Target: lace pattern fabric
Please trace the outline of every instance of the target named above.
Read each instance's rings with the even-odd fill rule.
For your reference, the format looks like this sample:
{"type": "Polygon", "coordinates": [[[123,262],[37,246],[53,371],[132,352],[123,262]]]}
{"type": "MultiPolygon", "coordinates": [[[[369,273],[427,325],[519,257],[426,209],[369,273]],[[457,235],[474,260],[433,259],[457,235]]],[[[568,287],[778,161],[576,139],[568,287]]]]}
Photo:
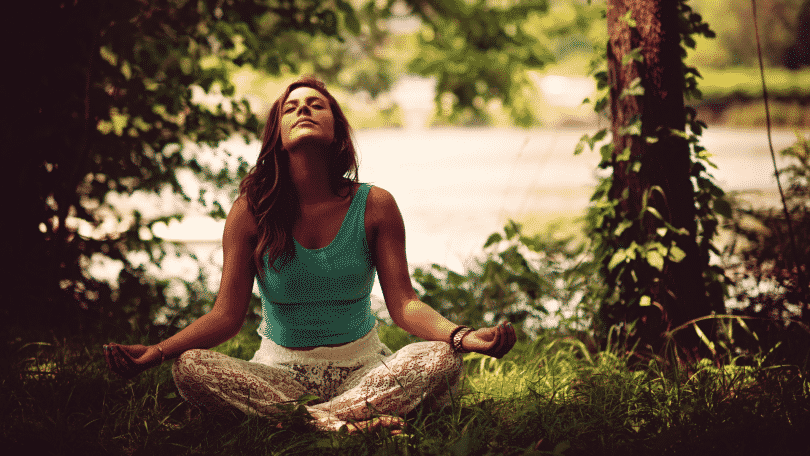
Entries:
{"type": "Polygon", "coordinates": [[[462,371],[462,358],[445,342],[423,342],[411,344],[394,353],[381,343],[375,328],[361,339],[338,347],[320,347],[307,351],[297,351],[278,346],[268,339],[263,339],[261,347],[250,362],[207,350],[188,350],[174,362],[172,373],[181,396],[194,405],[213,413],[240,413],[267,416],[278,412],[277,404],[293,401],[305,394],[314,394],[321,399],[306,407],[314,418],[316,427],[323,430],[336,430],[350,421],[364,421],[378,415],[404,415],[423,402],[430,408],[445,406],[458,387],[462,371]]]}

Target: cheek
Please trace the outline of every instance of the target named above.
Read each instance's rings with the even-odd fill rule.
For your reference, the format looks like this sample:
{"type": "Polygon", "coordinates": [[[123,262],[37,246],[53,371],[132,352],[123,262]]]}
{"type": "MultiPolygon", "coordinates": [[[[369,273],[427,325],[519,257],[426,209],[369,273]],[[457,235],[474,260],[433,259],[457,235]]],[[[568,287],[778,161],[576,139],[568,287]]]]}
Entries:
{"type": "Polygon", "coordinates": [[[289,133],[291,129],[292,123],[292,121],[288,119],[283,119],[280,123],[280,128],[279,130],[282,137],[286,137],[289,133]]]}

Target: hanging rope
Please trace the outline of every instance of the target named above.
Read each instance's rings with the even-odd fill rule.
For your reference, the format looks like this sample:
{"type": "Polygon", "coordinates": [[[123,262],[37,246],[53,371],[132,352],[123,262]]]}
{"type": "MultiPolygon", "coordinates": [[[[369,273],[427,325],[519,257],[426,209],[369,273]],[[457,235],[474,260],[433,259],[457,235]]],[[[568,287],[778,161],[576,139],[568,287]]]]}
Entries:
{"type": "Polygon", "coordinates": [[[791,245],[791,258],[798,275],[800,296],[803,296],[803,291],[806,286],[803,271],[796,260],[796,256],[798,251],[793,230],[792,218],[790,214],[782,187],[780,177],[780,173],[776,161],[771,132],[772,128],[770,114],[769,99],[765,77],[760,37],[758,27],[758,18],[756,0],[751,0],[757,50],[763,93],[764,104],[765,108],[767,133],[770,152],[773,164],[778,188],[788,229],[789,238],[791,245]]]}

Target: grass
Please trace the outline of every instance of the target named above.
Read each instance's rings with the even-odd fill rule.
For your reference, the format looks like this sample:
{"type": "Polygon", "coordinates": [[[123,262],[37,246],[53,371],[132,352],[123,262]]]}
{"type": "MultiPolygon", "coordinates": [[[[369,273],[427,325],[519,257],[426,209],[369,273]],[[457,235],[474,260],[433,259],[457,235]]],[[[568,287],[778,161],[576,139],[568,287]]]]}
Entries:
{"type": "MultiPolygon", "coordinates": [[[[760,70],[758,67],[735,67],[726,69],[710,69],[704,68],[700,69],[702,77],[699,81],[699,87],[705,99],[720,98],[735,95],[750,98],[758,98],[762,96],[762,86],[760,70]]],[[[789,70],[785,68],[766,68],[765,73],[769,94],[775,97],[786,97],[807,96],[810,85],[810,70],[789,70]]]]}
{"type": "MultiPolygon", "coordinates": [[[[168,363],[128,382],[107,373],[101,352],[101,344],[91,340],[59,341],[26,345],[19,341],[5,345],[2,380],[0,443],[4,454],[165,455],[333,455],[460,455],[499,454],[512,455],[689,454],[735,455],[808,454],[810,447],[806,432],[810,427],[810,386],[807,367],[757,365],[757,359],[735,359],[720,368],[707,360],[690,366],[680,365],[662,370],[660,360],[630,370],[627,354],[615,349],[591,354],[579,340],[545,335],[533,342],[520,344],[501,361],[473,354],[466,355],[466,382],[451,406],[441,412],[414,411],[408,416],[409,436],[390,436],[380,433],[353,435],[312,431],[302,416],[293,411],[277,418],[285,424],[281,430],[256,417],[222,422],[206,416],[189,420],[190,407],[177,396],[168,363]]],[[[250,357],[258,342],[254,332],[246,331],[216,349],[241,358],[250,357]]],[[[396,328],[383,327],[381,337],[394,349],[413,340],[396,328]]]]}

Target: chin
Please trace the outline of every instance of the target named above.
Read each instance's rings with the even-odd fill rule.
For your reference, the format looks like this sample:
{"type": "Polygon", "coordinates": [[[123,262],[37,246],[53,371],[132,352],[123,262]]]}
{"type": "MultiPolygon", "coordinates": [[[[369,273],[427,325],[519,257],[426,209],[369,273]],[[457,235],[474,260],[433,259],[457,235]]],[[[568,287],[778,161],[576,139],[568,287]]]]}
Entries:
{"type": "Polygon", "coordinates": [[[288,150],[293,150],[301,148],[310,148],[314,147],[321,148],[327,148],[333,141],[334,139],[319,135],[303,135],[295,138],[283,147],[288,150]]]}

